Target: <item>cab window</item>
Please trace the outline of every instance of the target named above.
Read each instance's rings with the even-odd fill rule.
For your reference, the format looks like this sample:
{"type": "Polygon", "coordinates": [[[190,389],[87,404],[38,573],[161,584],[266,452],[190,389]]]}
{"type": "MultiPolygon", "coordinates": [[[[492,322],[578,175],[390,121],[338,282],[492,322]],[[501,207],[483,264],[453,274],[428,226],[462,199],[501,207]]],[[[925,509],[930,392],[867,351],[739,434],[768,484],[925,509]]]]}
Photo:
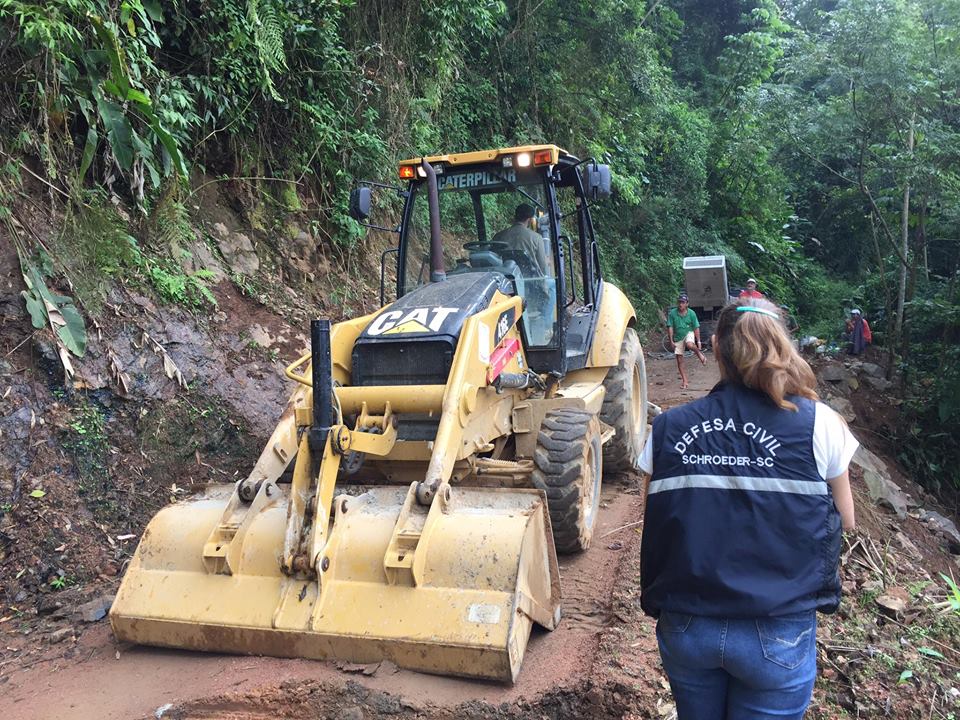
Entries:
{"type": "MultiPolygon", "coordinates": [[[[445,270],[448,276],[478,272],[499,272],[513,281],[518,293],[526,300],[523,325],[528,346],[545,347],[554,345],[557,335],[556,259],[545,217],[549,206],[545,179],[540,171],[521,173],[514,169],[491,166],[485,169],[472,168],[462,172],[450,171],[438,177],[441,229],[445,270]]],[[[430,281],[430,225],[426,182],[418,182],[411,189],[410,208],[403,241],[403,293],[409,292],[430,281]]]]}

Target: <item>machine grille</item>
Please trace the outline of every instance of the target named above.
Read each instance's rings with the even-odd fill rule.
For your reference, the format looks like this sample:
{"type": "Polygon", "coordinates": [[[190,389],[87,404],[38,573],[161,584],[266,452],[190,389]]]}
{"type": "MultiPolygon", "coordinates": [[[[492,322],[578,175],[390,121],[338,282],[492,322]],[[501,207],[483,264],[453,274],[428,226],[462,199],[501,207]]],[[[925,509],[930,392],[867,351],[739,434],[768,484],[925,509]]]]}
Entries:
{"type": "Polygon", "coordinates": [[[454,345],[444,340],[434,340],[415,342],[405,340],[397,343],[383,342],[356,345],[353,352],[352,384],[359,386],[434,385],[446,385],[454,353],[454,345]]]}

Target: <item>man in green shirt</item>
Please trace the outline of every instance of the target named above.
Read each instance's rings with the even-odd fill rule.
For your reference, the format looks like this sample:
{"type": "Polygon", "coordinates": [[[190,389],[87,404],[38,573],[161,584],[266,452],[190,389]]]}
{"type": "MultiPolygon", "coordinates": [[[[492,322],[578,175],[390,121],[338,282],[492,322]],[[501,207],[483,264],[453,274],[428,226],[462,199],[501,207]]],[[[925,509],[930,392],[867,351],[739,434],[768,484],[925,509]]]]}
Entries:
{"type": "Polygon", "coordinates": [[[706,360],[701,348],[700,325],[695,312],[688,307],[688,298],[685,294],[681,294],[678,299],[678,307],[670,310],[667,321],[667,327],[669,339],[674,348],[674,352],[681,378],[681,389],[686,389],[689,384],[683,361],[685,350],[690,349],[696,354],[702,365],[706,364],[706,360]]]}

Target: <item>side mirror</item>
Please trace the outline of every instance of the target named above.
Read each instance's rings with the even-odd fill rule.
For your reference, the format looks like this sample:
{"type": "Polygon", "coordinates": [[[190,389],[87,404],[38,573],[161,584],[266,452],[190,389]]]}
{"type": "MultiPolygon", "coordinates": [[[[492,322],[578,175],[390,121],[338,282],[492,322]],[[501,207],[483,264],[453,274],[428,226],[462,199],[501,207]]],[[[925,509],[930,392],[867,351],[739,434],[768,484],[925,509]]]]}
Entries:
{"type": "Polygon", "coordinates": [[[611,195],[611,173],[609,165],[596,163],[585,164],[582,171],[582,180],[585,194],[589,200],[598,200],[606,198],[611,195]]]}
{"type": "Polygon", "coordinates": [[[370,217],[372,192],[371,188],[366,186],[361,186],[353,189],[350,194],[349,205],[349,215],[354,219],[358,221],[365,221],[370,217]]]}

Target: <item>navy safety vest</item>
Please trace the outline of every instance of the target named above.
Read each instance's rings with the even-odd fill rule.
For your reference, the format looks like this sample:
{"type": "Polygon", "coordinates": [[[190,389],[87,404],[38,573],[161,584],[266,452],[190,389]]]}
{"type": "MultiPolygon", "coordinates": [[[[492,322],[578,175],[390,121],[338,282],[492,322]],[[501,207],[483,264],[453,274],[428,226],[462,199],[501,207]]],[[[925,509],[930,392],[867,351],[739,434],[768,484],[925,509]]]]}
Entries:
{"type": "Polygon", "coordinates": [[[789,397],[798,407],[798,412],[778,408],[765,394],[744,387],[720,383],[705,397],[657,416],[652,428],[653,472],[646,501],[641,554],[642,610],[657,617],[661,610],[705,616],[741,618],[776,616],[813,609],[835,612],[840,600],[839,559],[842,527],[829,485],[819,474],[813,451],[815,403],[805,398],[789,397]]]}

